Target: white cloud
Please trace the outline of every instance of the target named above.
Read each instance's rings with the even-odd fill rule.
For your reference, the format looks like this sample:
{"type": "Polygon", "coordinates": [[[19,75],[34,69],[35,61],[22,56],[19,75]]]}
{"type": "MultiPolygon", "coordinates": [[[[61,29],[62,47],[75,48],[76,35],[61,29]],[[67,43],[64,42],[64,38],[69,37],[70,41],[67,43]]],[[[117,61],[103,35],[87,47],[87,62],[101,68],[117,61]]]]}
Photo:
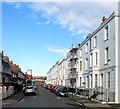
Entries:
{"type": "Polygon", "coordinates": [[[43,26],[49,24],[50,22],[51,21],[47,21],[45,22],[37,22],[37,25],[43,26]]]}
{"type": "Polygon", "coordinates": [[[64,55],[65,56],[68,50],[69,49],[63,48],[63,49],[56,47],[49,46],[48,49],[48,51],[55,53],[64,55]]]}
{"type": "Polygon", "coordinates": [[[57,24],[60,25],[61,28],[67,28],[71,33],[71,35],[79,35],[86,34],[86,36],[89,32],[93,32],[96,27],[98,27],[101,22],[101,19],[103,15],[109,16],[115,9],[117,3],[83,3],[81,2],[77,3],[73,2],[65,3],[60,3],[56,2],[54,3],[33,3],[29,5],[29,8],[33,10],[38,12],[38,11],[42,12],[42,16],[47,19],[48,19],[52,22],[57,24]]]}
{"type": "MultiPolygon", "coordinates": [[[[117,9],[117,3],[115,2],[109,2],[105,3],[101,2],[100,3],[96,2],[41,2],[37,3],[33,2],[35,3],[26,3],[27,6],[26,7],[30,9],[32,12],[31,16],[37,18],[41,17],[46,19],[48,21],[44,22],[37,22],[38,25],[43,25],[51,23],[54,23],[60,26],[60,28],[67,28],[70,33],[71,31],[71,35],[75,36],[79,36],[77,35],[84,37],[89,33],[92,32],[100,25],[102,17],[105,16],[109,17],[111,13],[117,9]]],[[[21,5],[19,4],[15,4],[19,7],[21,5]]]]}
{"type": "Polygon", "coordinates": [[[15,7],[16,9],[20,9],[21,7],[20,3],[16,3],[15,7]]]}

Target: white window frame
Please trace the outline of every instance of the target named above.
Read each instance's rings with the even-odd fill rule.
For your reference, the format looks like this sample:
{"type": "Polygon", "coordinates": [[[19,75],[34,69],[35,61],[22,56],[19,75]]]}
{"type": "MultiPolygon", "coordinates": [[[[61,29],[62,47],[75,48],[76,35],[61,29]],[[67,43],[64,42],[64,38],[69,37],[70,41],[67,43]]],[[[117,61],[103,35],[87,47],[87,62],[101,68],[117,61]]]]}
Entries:
{"type": "Polygon", "coordinates": [[[86,43],[86,53],[88,53],[88,43],[86,43]]]}
{"type": "Polygon", "coordinates": [[[98,66],[98,52],[95,52],[95,66],[98,66]]]}
{"type": "Polygon", "coordinates": [[[97,36],[95,36],[94,39],[94,48],[98,47],[97,46],[97,36]]]}
{"type": "Polygon", "coordinates": [[[108,72],[108,86],[110,89],[110,72],[108,72]]]}
{"type": "Polygon", "coordinates": [[[80,57],[82,57],[82,47],[80,50],[80,57]]]}
{"type": "Polygon", "coordinates": [[[80,86],[81,88],[82,81],[82,77],[80,77],[80,86]]]}
{"type": "Polygon", "coordinates": [[[107,46],[105,49],[105,64],[109,63],[108,62],[109,54],[109,48],[107,46]]]}
{"type": "Polygon", "coordinates": [[[80,71],[84,70],[83,69],[83,63],[81,59],[80,61],[80,71]],[[81,65],[82,63],[82,67],[81,65]]]}
{"type": "Polygon", "coordinates": [[[85,61],[85,70],[89,69],[88,68],[88,58],[86,58],[85,61]]]}
{"type": "Polygon", "coordinates": [[[90,67],[92,67],[93,61],[93,54],[91,52],[90,57],[90,67]]]}
{"type": "Polygon", "coordinates": [[[90,37],[90,50],[91,52],[92,47],[91,43],[92,45],[91,41],[92,41],[90,37]]]}
{"type": "Polygon", "coordinates": [[[92,89],[93,85],[93,75],[91,73],[90,77],[91,85],[90,85],[92,89]]]}
{"type": "Polygon", "coordinates": [[[95,74],[95,87],[97,87],[98,83],[98,76],[99,75],[95,74]]]}
{"type": "Polygon", "coordinates": [[[104,40],[107,40],[109,37],[109,30],[108,25],[107,25],[104,30],[104,40]]]}

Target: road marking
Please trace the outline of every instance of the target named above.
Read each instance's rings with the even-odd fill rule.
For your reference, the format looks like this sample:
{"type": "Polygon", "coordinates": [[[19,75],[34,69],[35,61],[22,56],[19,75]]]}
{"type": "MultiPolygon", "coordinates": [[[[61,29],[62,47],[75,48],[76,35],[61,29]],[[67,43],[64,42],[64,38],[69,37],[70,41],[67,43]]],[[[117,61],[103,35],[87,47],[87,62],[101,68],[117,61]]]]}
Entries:
{"type": "Polygon", "coordinates": [[[25,100],[23,98],[22,100],[17,103],[21,103],[25,100]]]}
{"type": "Polygon", "coordinates": [[[59,97],[57,97],[57,99],[62,99],[59,97]]]}
{"type": "Polygon", "coordinates": [[[83,106],[81,103],[77,102],[78,105],[79,103],[79,105],[83,106]]]}
{"type": "Polygon", "coordinates": [[[34,96],[34,100],[36,97],[37,96],[34,96]]]}

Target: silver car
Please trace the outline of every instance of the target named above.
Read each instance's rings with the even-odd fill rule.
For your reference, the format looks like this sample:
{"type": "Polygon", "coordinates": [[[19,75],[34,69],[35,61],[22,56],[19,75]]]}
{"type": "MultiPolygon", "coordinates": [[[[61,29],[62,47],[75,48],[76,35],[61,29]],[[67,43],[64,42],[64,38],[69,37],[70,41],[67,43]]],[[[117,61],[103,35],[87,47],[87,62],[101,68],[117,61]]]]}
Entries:
{"type": "Polygon", "coordinates": [[[35,94],[36,95],[37,94],[37,90],[34,86],[30,85],[31,86],[26,86],[25,89],[24,94],[35,94]]]}

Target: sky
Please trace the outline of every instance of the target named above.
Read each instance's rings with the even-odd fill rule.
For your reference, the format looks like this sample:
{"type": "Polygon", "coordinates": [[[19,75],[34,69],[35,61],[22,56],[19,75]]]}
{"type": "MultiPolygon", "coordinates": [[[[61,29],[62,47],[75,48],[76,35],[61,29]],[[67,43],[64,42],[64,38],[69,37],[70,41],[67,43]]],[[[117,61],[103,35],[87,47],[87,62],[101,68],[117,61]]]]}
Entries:
{"type": "Polygon", "coordinates": [[[73,0],[68,0],[69,2],[24,2],[13,0],[15,2],[9,2],[9,0],[5,0],[2,4],[2,39],[2,48],[1,52],[3,50],[5,55],[7,55],[13,63],[19,65],[21,68],[23,72],[25,72],[29,69],[32,69],[32,72],[33,76],[46,76],[49,69],[57,62],[55,61],[61,60],[65,58],[66,54],[71,47],[73,46],[77,46],[77,44],[82,42],[86,37],[88,34],[93,32],[100,25],[102,21],[101,20],[103,16],[109,17],[113,12],[113,11],[117,10],[117,2],[71,2],[73,0]]]}

